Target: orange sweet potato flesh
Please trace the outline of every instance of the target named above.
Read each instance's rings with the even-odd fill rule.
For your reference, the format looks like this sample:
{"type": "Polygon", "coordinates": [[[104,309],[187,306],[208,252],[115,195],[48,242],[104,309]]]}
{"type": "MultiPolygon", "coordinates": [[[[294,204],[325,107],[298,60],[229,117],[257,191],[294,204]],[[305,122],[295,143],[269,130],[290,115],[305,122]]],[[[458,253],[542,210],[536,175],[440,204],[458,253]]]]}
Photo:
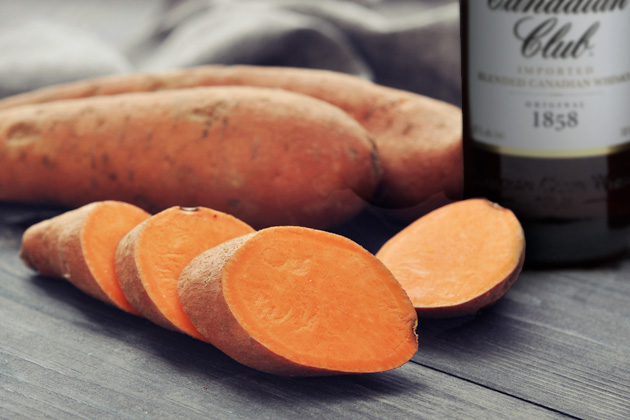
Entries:
{"type": "Polygon", "coordinates": [[[199,255],[183,271],[178,282],[178,291],[184,310],[191,321],[208,341],[237,361],[255,369],[278,375],[305,376],[376,372],[393,369],[407,362],[417,352],[417,338],[415,331],[417,316],[409,299],[394,277],[378,259],[349,239],[330,233],[299,227],[272,227],[227,242],[199,255]]]}
{"type": "Polygon", "coordinates": [[[103,95],[115,95],[127,92],[167,90],[199,86],[238,85],[279,88],[311,96],[341,108],[363,125],[372,135],[380,153],[384,174],[378,189],[371,198],[372,202],[381,206],[398,208],[416,205],[437,194],[444,194],[451,199],[460,199],[462,179],[461,111],[455,106],[423,96],[374,84],[353,76],[322,70],[250,66],[205,66],[161,73],[120,75],[82,81],[50,87],[0,100],[0,109],[35,103],[103,95]]]}
{"type": "Polygon", "coordinates": [[[500,299],[511,287],[520,273],[525,258],[525,241],[521,225],[512,212],[484,199],[469,199],[444,206],[422,217],[401,231],[387,242],[376,255],[392,272],[409,295],[420,317],[444,318],[475,314],[500,299]]]}
{"type": "Polygon", "coordinates": [[[104,201],[90,204],[36,224],[28,228],[24,233],[20,255],[24,262],[43,276],[65,278],[85,293],[133,314],[138,314],[128,302],[119,285],[114,266],[114,258],[118,243],[127,233],[150,216],[147,212],[135,206],[122,202],[104,201]]]}
{"type": "Polygon", "coordinates": [[[199,339],[204,339],[190,322],[183,310],[177,292],[177,281],[182,270],[192,259],[204,251],[233,238],[254,232],[250,226],[230,215],[203,207],[193,208],[172,207],[153,216],[133,229],[120,241],[116,254],[116,270],[122,290],[133,307],[143,316],[161,326],[188,334],[199,339]]]}
{"type": "Polygon", "coordinates": [[[0,200],[73,206],[101,200],[119,200],[134,204],[152,213],[174,206],[203,206],[232,214],[256,228],[284,224],[327,228],[348,220],[365,207],[364,197],[370,196],[377,186],[381,173],[377,150],[367,131],[343,111],[327,103],[307,96],[281,90],[244,87],[208,87],[149,93],[133,93],[17,107],[0,112],[0,200]]]}

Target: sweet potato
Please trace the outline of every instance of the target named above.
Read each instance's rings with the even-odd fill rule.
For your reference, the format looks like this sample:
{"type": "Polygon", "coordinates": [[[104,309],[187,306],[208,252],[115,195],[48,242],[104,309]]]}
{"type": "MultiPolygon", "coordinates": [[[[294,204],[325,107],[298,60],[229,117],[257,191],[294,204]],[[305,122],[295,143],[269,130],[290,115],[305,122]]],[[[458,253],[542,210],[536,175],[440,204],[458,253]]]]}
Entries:
{"type": "Polygon", "coordinates": [[[193,208],[172,207],[157,214],[135,227],[119,243],[115,258],[116,271],[122,289],[132,306],[143,316],[161,326],[188,334],[199,339],[204,339],[189,321],[181,306],[177,293],[177,281],[182,270],[191,260],[202,252],[233,238],[254,232],[249,225],[227,214],[203,207],[193,208]]]}
{"type": "Polygon", "coordinates": [[[341,110],[327,103],[307,96],[281,90],[243,87],[211,87],[149,93],[134,93],[17,107],[0,112],[0,200],[79,206],[94,201],[109,199],[133,203],[153,213],[176,205],[209,207],[232,214],[257,228],[286,224],[325,228],[343,222],[359,212],[365,204],[361,197],[369,197],[376,187],[381,173],[376,149],[365,129],[341,110]]]}
{"type": "Polygon", "coordinates": [[[443,102],[408,92],[377,85],[353,76],[323,70],[245,66],[207,66],[153,74],[136,74],[112,76],[50,87],[0,100],[0,109],[35,103],[102,95],[113,95],[135,91],[152,91],[214,85],[239,85],[280,88],[308,95],[330,103],[344,110],[365,127],[372,135],[378,147],[382,162],[384,174],[380,186],[370,201],[382,206],[399,208],[416,205],[437,194],[444,192],[449,199],[460,199],[462,180],[461,113],[458,108],[443,102]]]}
{"type": "Polygon", "coordinates": [[[331,233],[298,227],[272,227],[227,242],[199,255],[181,273],[178,290],[182,305],[190,320],[208,341],[237,361],[255,369],[278,375],[321,375],[376,372],[396,368],[409,360],[417,352],[416,314],[408,297],[392,275],[379,260],[351,240],[331,233]]]}
{"type": "Polygon", "coordinates": [[[85,293],[133,314],[138,314],[125,298],[117,279],[114,266],[114,256],[119,242],[123,236],[150,216],[147,212],[135,206],[123,202],[105,201],[92,203],[31,226],[24,233],[20,256],[26,265],[39,272],[42,276],[65,278],[85,293]]]}
{"type": "Polygon", "coordinates": [[[520,273],[525,258],[525,241],[521,225],[512,212],[484,199],[469,199],[444,206],[422,217],[391,238],[376,254],[391,271],[407,292],[420,316],[442,318],[475,314],[500,299],[511,287],[520,273]]]}

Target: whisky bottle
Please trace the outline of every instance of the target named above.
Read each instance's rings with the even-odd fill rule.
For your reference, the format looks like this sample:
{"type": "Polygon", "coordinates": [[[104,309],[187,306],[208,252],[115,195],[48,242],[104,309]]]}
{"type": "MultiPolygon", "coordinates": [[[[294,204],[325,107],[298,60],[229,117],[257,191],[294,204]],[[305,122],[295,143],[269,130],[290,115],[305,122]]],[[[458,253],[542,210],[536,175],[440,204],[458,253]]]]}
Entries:
{"type": "Polygon", "coordinates": [[[630,0],[460,0],[464,129],[464,193],[466,197],[485,197],[514,211],[524,227],[527,244],[526,262],[533,264],[580,264],[622,255],[626,251],[630,221],[630,0]]]}

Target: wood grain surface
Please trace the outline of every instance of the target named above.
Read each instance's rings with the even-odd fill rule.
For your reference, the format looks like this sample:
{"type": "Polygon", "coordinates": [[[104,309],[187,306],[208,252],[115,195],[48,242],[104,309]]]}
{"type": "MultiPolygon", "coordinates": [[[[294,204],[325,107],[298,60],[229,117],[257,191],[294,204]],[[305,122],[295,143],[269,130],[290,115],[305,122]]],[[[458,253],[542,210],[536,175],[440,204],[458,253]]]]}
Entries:
{"type": "MultiPolygon", "coordinates": [[[[630,258],[626,257],[596,267],[543,271],[525,270],[511,291],[496,305],[475,317],[438,321],[421,320],[419,326],[420,348],[413,360],[397,370],[379,374],[315,378],[279,378],[237,364],[210,345],[154,325],[145,320],[123,312],[87,296],[65,281],[41,277],[24,266],[18,258],[21,235],[27,226],[60,210],[0,203],[0,419],[436,419],[547,419],[568,418],[591,419],[629,419],[630,411],[630,258]]],[[[369,212],[339,230],[373,251],[399,227],[369,212]]]]}

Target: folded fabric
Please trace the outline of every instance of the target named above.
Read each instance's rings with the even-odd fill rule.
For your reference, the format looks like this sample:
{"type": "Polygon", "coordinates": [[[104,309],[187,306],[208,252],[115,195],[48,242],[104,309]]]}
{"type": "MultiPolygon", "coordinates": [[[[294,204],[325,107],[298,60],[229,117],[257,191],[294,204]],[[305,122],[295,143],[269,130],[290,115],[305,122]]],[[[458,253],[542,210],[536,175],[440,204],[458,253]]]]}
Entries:
{"type": "MultiPolygon", "coordinates": [[[[344,72],[371,79],[379,83],[424,94],[458,104],[460,88],[458,12],[457,0],[378,1],[322,0],[317,2],[302,0],[276,0],[222,1],[194,0],[166,1],[150,6],[154,12],[141,14],[136,23],[128,17],[129,7],[139,10],[149,5],[145,0],[107,1],[107,12],[103,18],[103,2],[81,2],[82,24],[73,27],[71,16],[78,0],[60,0],[56,14],[45,21],[31,4],[47,0],[23,0],[24,8],[21,18],[26,22],[0,32],[0,95],[4,96],[55,83],[112,73],[135,71],[154,71],[208,64],[247,64],[320,68],[344,72]],[[116,18],[116,12],[125,17],[119,22],[116,18]],[[105,17],[111,25],[103,24],[105,17]]],[[[18,8],[14,0],[2,0],[11,3],[14,10],[18,8]]]]}
{"type": "Polygon", "coordinates": [[[22,26],[12,28],[0,34],[0,96],[6,96],[56,83],[62,83],[84,78],[132,70],[131,66],[126,58],[117,50],[82,30],[48,21],[31,21],[22,26]]]}

